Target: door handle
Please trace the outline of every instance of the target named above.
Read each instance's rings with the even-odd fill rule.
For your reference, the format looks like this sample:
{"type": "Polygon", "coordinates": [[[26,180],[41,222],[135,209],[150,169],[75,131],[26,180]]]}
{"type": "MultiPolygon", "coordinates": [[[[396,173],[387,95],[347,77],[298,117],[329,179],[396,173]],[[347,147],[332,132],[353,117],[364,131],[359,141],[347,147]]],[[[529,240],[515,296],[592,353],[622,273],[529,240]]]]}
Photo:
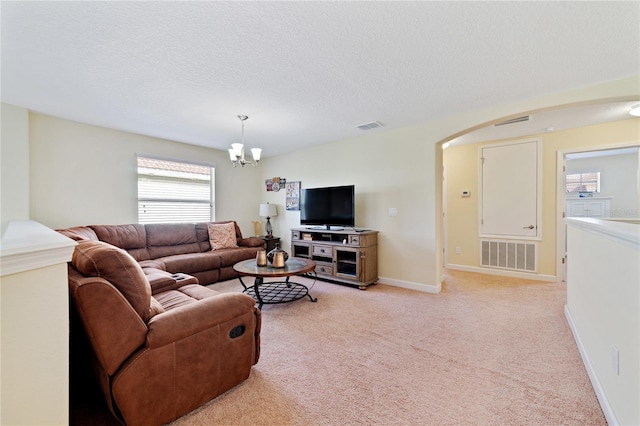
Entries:
{"type": "Polygon", "coordinates": [[[523,227],[523,229],[534,229],[535,227],[534,225],[531,225],[523,227]]]}

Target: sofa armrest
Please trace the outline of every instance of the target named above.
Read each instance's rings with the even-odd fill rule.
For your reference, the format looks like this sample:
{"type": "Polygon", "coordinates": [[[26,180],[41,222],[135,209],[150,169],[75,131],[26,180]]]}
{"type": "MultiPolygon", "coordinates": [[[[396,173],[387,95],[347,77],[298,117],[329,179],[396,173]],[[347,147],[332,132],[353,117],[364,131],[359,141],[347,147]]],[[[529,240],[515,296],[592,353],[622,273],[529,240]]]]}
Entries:
{"type": "Polygon", "coordinates": [[[144,345],[147,328],[142,320],[124,297],[111,283],[100,277],[82,277],[76,272],[69,275],[70,293],[97,358],[103,369],[111,376],[120,366],[135,350],[144,345]]]}
{"type": "Polygon", "coordinates": [[[244,238],[240,239],[238,245],[242,247],[264,247],[265,242],[262,238],[256,237],[250,237],[248,238],[244,238]]]}
{"type": "Polygon", "coordinates": [[[147,337],[147,348],[157,348],[190,336],[207,329],[254,311],[255,300],[249,296],[238,293],[223,293],[197,301],[188,305],[182,306],[154,316],[147,325],[149,330],[147,337]]]}
{"type": "Polygon", "coordinates": [[[168,289],[172,289],[176,287],[176,280],[171,273],[161,270],[153,268],[144,268],[143,271],[151,287],[152,295],[156,294],[162,291],[166,291],[168,289]]]}

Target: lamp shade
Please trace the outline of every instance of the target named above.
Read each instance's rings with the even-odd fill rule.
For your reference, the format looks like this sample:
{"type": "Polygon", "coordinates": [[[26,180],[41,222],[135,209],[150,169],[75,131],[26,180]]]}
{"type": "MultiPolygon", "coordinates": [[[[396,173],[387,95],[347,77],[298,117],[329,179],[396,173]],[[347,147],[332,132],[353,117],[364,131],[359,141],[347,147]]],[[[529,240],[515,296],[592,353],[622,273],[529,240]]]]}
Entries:
{"type": "Polygon", "coordinates": [[[233,143],[232,145],[231,143],[232,149],[236,157],[240,157],[242,156],[243,148],[244,147],[243,144],[239,143],[233,143]]]}
{"type": "Polygon", "coordinates": [[[251,150],[252,156],[255,162],[257,162],[259,161],[261,157],[261,153],[262,149],[258,148],[252,148],[251,150]]]}
{"type": "Polygon", "coordinates": [[[260,204],[260,208],[259,215],[262,217],[272,217],[277,216],[277,208],[275,204],[271,204],[268,203],[264,204],[260,204]]]}

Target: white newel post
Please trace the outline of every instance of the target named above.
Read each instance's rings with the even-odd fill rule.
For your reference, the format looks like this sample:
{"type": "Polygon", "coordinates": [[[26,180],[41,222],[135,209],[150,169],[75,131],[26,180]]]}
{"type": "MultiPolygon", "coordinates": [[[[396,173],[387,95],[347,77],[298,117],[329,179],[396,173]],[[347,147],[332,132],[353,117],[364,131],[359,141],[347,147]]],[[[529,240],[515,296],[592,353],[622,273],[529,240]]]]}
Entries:
{"type": "Polygon", "coordinates": [[[9,223],[1,238],[0,253],[0,322],[1,326],[0,355],[0,424],[25,425],[68,425],[69,418],[69,315],[67,263],[71,258],[75,242],[34,221],[16,221],[9,223]]]}

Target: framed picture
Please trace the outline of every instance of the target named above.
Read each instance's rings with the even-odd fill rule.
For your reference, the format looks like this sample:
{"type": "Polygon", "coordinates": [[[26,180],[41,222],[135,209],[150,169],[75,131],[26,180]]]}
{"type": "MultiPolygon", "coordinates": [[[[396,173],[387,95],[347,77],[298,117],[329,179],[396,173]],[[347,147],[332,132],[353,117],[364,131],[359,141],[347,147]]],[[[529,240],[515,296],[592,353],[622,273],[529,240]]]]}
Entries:
{"type": "Polygon", "coordinates": [[[296,211],[300,209],[299,201],[300,193],[300,189],[301,181],[294,181],[285,183],[286,193],[286,202],[285,204],[286,210],[296,211]]]}

